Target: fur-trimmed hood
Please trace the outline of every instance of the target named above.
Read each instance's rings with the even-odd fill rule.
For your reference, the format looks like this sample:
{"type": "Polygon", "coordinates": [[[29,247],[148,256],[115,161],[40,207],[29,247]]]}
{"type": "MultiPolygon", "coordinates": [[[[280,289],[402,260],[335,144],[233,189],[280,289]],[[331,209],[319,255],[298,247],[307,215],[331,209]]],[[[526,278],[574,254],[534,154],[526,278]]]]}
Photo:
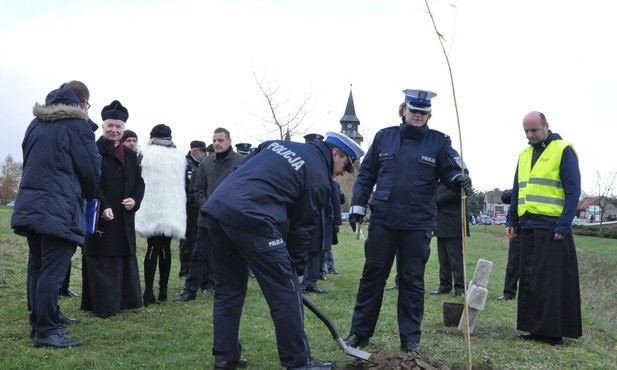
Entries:
{"type": "Polygon", "coordinates": [[[88,111],[81,107],[79,98],[77,96],[73,91],[65,88],[54,90],[47,95],[46,100],[46,104],[42,105],[36,102],[33,108],[33,115],[42,121],[51,122],[64,119],[84,119],[88,120],[88,111]]]}

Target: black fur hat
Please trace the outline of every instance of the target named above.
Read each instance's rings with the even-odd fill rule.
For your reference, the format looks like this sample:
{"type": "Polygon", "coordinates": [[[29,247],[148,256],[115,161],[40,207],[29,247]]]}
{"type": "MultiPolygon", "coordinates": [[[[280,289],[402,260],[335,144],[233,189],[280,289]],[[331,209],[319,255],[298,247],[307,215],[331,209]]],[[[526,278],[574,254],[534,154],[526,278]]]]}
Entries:
{"type": "Polygon", "coordinates": [[[126,123],[128,119],[129,115],[128,111],[118,100],[114,100],[108,105],[103,108],[101,114],[103,121],[110,119],[115,119],[120,120],[126,123]]]}
{"type": "Polygon", "coordinates": [[[171,138],[171,128],[168,126],[164,124],[159,124],[155,126],[154,126],[150,133],[150,137],[153,138],[171,138]]]}

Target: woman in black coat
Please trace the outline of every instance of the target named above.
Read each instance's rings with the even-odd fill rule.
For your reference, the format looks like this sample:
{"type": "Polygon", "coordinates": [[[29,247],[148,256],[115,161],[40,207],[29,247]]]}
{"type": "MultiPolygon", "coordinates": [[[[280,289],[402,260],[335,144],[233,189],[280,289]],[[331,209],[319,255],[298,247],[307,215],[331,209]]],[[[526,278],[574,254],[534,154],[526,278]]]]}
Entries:
{"type": "Polygon", "coordinates": [[[83,289],[81,309],[92,311],[95,315],[106,317],[114,315],[125,309],[133,309],[143,307],[138,266],[136,255],[135,212],[138,210],[144,194],[145,187],[136,153],[122,145],[121,140],[128,115],[128,111],[117,100],[102,110],[103,126],[103,136],[98,139],[97,146],[102,157],[101,178],[97,191],[97,197],[100,202],[100,216],[97,231],[92,235],[87,236],[85,245],[82,252],[83,258],[83,289]]]}

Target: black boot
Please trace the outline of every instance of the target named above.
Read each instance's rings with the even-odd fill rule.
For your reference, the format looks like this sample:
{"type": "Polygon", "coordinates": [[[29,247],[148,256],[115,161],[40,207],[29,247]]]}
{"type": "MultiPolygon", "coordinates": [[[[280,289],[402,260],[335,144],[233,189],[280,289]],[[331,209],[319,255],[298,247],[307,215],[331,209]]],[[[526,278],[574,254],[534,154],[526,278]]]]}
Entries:
{"type": "Polygon", "coordinates": [[[152,290],[146,290],[143,295],[143,302],[145,307],[149,306],[151,304],[159,304],[154,295],[152,290]]]}
{"type": "Polygon", "coordinates": [[[159,287],[158,301],[165,302],[163,301],[167,301],[167,286],[163,287],[159,287]]]}
{"type": "Polygon", "coordinates": [[[156,237],[152,237],[147,239],[148,245],[146,254],[144,260],[144,282],[145,288],[143,296],[143,302],[146,307],[150,304],[158,304],[153,292],[153,287],[157,264],[158,256],[160,249],[158,246],[157,239],[156,237]]]}
{"type": "Polygon", "coordinates": [[[158,262],[159,262],[159,290],[158,301],[167,301],[167,293],[168,281],[170,276],[171,264],[171,238],[162,237],[159,239],[162,247],[158,262]]]}

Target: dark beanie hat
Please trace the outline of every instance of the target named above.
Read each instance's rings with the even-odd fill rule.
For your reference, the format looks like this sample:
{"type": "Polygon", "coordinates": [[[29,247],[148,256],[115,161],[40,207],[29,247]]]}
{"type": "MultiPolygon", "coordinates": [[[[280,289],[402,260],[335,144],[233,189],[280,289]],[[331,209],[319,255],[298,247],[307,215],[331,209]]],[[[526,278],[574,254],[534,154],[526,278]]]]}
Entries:
{"type": "Polygon", "coordinates": [[[153,138],[171,138],[171,128],[168,126],[164,124],[159,124],[155,126],[154,126],[150,133],[150,137],[153,138]]]}
{"type": "Polygon", "coordinates": [[[214,151],[213,144],[209,144],[206,149],[207,152],[209,152],[213,153],[214,151]]]}
{"type": "Polygon", "coordinates": [[[114,100],[108,105],[104,107],[101,113],[102,118],[104,121],[108,119],[116,119],[125,122],[128,120],[129,114],[127,109],[118,101],[114,100]]]}
{"type": "Polygon", "coordinates": [[[134,131],[130,130],[126,129],[128,130],[125,130],[123,135],[121,139],[121,141],[125,141],[128,138],[133,138],[138,139],[138,137],[136,133],[134,131]]]}
{"type": "Polygon", "coordinates": [[[206,150],[206,146],[205,142],[199,140],[195,140],[190,143],[190,147],[191,149],[196,148],[201,149],[205,151],[206,150]]]}
{"type": "Polygon", "coordinates": [[[511,202],[512,193],[512,189],[507,189],[502,192],[501,199],[502,203],[506,204],[510,204],[511,202]]]}

